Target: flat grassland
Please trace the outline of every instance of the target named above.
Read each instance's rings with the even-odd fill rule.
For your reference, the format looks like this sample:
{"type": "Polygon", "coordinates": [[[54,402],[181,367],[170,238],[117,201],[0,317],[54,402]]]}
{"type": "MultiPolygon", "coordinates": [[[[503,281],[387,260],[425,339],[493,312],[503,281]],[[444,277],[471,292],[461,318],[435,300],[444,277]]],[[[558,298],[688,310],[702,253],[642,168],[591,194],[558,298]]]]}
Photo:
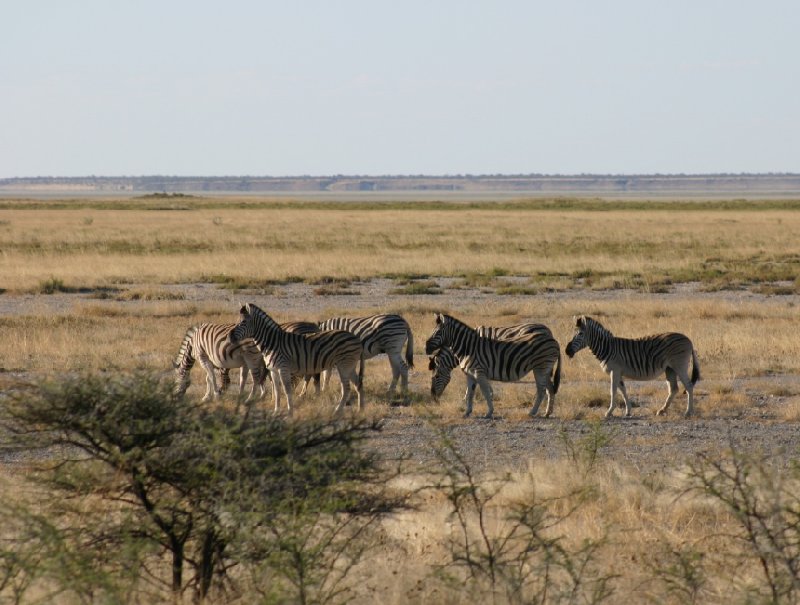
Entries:
{"type": "MultiPolygon", "coordinates": [[[[556,496],[574,482],[593,482],[594,501],[558,527],[573,542],[610,535],[603,548],[604,572],[617,577],[614,601],[724,601],[744,586],[760,595],[758,565],[742,557],[736,584],[715,560],[694,589],[685,571],[681,592],[654,578],[655,554],[678,566],[683,552],[713,552],[733,522],[724,508],[697,498],[681,498],[687,465],[698,452],[723,452],[727,447],[770,455],[779,467],[790,466],[797,454],[800,413],[800,237],[800,201],[626,202],[563,199],[457,203],[310,203],[251,199],[166,198],[140,200],[0,201],[0,368],[0,389],[20,380],[75,371],[141,367],[166,372],[188,326],[204,321],[233,322],[241,301],[254,301],[278,319],[319,319],[336,314],[401,313],[410,321],[415,337],[416,368],[411,377],[412,405],[392,408],[382,395],[391,374],[381,357],[367,363],[368,412],[386,417],[385,430],[373,444],[386,458],[404,458],[412,473],[429,466],[437,430],[444,430],[482,474],[518,472],[519,490],[532,485],[544,496],[556,496]],[[618,335],[632,337],[666,331],[687,333],[699,353],[703,377],[696,390],[699,418],[683,420],[684,396],[677,397],[666,419],[652,416],[666,395],[665,382],[630,384],[635,420],[599,423],[608,403],[608,382],[588,350],[567,361],[553,419],[527,419],[532,385],[495,385],[497,422],[460,418],[464,379],[456,374],[441,404],[430,402],[427,360],[422,354],[435,310],[448,311],[472,324],[501,325],[530,320],[548,324],[563,347],[570,338],[574,314],[592,314],[618,335]],[[598,431],[600,466],[588,472],[579,452],[598,431]]],[[[386,545],[363,576],[357,599],[367,603],[378,592],[395,602],[458,601],[425,581],[428,567],[446,559],[447,502],[434,498],[415,511],[386,522],[386,545]]],[[[191,394],[200,396],[204,387],[200,368],[194,370],[191,394]]],[[[299,406],[332,405],[331,392],[299,406]]],[[[515,498],[506,493],[494,503],[501,507],[515,498]]]]}

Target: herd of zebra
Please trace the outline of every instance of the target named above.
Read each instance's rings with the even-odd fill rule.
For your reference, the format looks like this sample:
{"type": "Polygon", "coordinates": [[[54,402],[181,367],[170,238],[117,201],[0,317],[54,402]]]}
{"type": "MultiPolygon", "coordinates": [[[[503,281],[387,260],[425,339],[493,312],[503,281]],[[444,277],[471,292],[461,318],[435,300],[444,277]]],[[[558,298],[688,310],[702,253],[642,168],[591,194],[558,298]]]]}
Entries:
{"type": "MultiPolygon", "coordinates": [[[[363,380],[365,360],[386,353],[393,373],[387,396],[394,398],[399,380],[404,401],[409,402],[408,374],[413,365],[413,334],[407,321],[398,314],[381,314],[355,318],[336,317],[320,322],[293,321],[280,324],[253,303],[242,305],[238,324],[200,324],[187,330],[174,363],[176,376],[175,395],[183,396],[189,385],[189,372],[197,360],[206,371],[206,391],[203,402],[218,396],[230,384],[229,369],[240,368],[239,393],[241,398],[248,375],[252,377],[252,387],[245,403],[251,402],[260,388],[260,399],[266,395],[266,378],[271,378],[275,414],[280,410],[281,391],[286,396],[288,414],[292,415],[295,387],[303,380],[300,396],[305,394],[312,379],[318,394],[335,368],[341,380],[341,395],[334,411],[339,413],[349,401],[353,386],[360,411],[364,404],[363,380]]],[[[449,315],[436,313],[434,330],[424,346],[430,362],[432,396],[437,402],[450,380],[452,371],[458,366],[466,376],[465,417],[471,416],[475,391],[479,386],[487,404],[487,419],[494,416],[492,381],[516,382],[533,373],[537,394],[529,413],[535,416],[547,395],[546,418],[552,413],[561,378],[561,350],[550,329],[541,323],[524,323],[512,326],[474,328],[449,315]]],[[[656,414],[664,414],[677,393],[679,379],[687,394],[686,417],[693,413],[693,388],[700,376],[696,352],[689,338],[679,333],[666,333],[634,339],[618,338],[592,317],[582,316],[575,319],[575,333],[564,350],[571,359],[582,348],[589,348],[611,379],[611,401],[605,417],[613,415],[616,391],[621,393],[626,417],[632,414],[624,380],[655,380],[665,375],[669,389],[668,398],[656,414]]]]}

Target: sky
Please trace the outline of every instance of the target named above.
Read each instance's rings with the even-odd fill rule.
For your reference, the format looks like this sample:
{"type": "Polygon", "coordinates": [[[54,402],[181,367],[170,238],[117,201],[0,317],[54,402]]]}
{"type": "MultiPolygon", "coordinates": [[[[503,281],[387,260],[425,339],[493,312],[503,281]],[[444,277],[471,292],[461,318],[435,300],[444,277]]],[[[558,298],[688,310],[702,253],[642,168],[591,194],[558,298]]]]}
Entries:
{"type": "Polygon", "coordinates": [[[0,178],[43,176],[218,176],[538,174],[638,174],[800,172],[800,3],[795,0],[605,0],[402,0],[207,1],[203,0],[0,0],[0,178]]]}

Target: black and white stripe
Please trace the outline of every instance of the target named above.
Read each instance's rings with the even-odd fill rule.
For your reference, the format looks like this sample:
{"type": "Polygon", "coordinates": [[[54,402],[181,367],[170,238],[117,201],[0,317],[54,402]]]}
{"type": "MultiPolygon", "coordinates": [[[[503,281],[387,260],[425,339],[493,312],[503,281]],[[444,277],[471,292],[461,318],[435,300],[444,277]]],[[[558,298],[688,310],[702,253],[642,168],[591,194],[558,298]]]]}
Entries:
{"type": "MultiPolygon", "coordinates": [[[[459,365],[457,357],[447,348],[441,348],[429,358],[429,370],[433,372],[431,380],[431,394],[436,402],[440,398],[450,381],[453,369],[459,365]]],[[[523,323],[515,325],[501,327],[483,326],[477,326],[476,331],[479,336],[501,340],[507,340],[530,334],[544,334],[552,337],[552,333],[548,327],[539,323],[523,323]]],[[[464,394],[465,401],[468,393],[464,394]]],[[[476,386],[473,384],[473,391],[476,386]]]]}
{"type": "Polygon", "coordinates": [[[542,332],[523,335],[511,340],[500,340],[479,336],[477,331],[466,324],[448,315],[436,313],[436,328],[426,343],[426,353],[430,354],[444,347],[449,348],[458,360],[460,366],[467,376],[466,417],[471,414],[474,395],[474,384],[479,385],[488,405],[487,419],[493,417],[493,397],[489,381],[517,382],[533,371],[537,388],[536,399],[530,412],[532,416],[536,414],[546,393],[548,401],[545,417],[552,413],[554,401],[560,382],[560,352],[558,344],[552,336],[542,332]]]}
{"type": "Polygon", "coordinates": [[[340,330],[327,330],[305,335],[286,331],[261,309],[250,302],[240,309],[240,320],[227,339],[234,343],[246,338],[253,338],[262,354],[273,379],[273,397],[276,413],[279,409],[280,395],[279,383],[287,399],[288,413],[292,413],[292,395],[291,380],[294,373],[303,376],[316,374],[326,370],[336,368],[342,381],[342,395],[334,411],[341,411],[349,396],[351,383],[356,387],[359,409],[363,409],[363,381],[364,359],[361,342],[358,337],[349,332],[340,330]]]}
{"type": "MultiPolygon", "coordinates": [[[[317,333],[320,329],[317,323],[308,321],[288,321],[280,324],[282,329],[288,332],[305,335],[317,333]]],[[[305,395],[308,385],[313,377],[316,395],[320,394],[320,378],[322,374],[327,380],[327,372],[310,375],[302,376],[297,375],[293,376],[293,387],[296,381],[303,380],[303,385],[299,395],[301,397],[305,395]]],[[[325,384],[321,385],[324,389],[325,384]]]]}
{"type": "Polygon", "coordinates": [[[335,317],[319,323],[320,329],[325,330],[335,329],[348,331],[358,336],[363,345],[365,360],[381,354],[387,354],[392,370],[392,379],[388,389],[388,394],[390,398],[394,395],[398,381],[400,379],[402,395],[407,396],[408,390],[408,370],[413,367],[413,336],[409,324],[402,316],[394,314],[380,314],[357,318],[335,317]],[[405,359],[402,354],[404,344],[406,345],[405,359]]]}
{"type": "Polygon", "coordinates": [[[678,378],[686,389],[688,401],[685,416],[693,414],[693,387],[700,377],[699,366],[695,350],[689,338],[679,333],[665,333],[636,339],[618,338],[596,320],[587,316],[576,317],[575,335],[566,347],[566,354],[571,358],[581,349],[588,347],[599,361],[603,370],[611,376],[611,402],[605,417],[611,416],[614,408],[615,392],[619,389],[626,407],[626,416],[631,416],[631,407],[622,378],[636,380],[655,380],[665,374],[669,388],[669,394],[663,406],[657,411],[658,416],[665,412],[678,392],[678,378]],[[690,361],[693,365],[691,378],[689,372],[690,361]]]}
{"type": "Polygon", "coordinates": [[[253,376],[253,385],[246,401],[250,401],[255,393],[256,386],[260,387],[262,397],[265,391],[264,382],[267,374],[265,364],[261,354],[253,340],[247,339],[233,344],[226,341],[235,324],[217,324],[205,323],[189,328],[184,336],[178,353],[173,363],[176,376],[175,395],[180,396],[184,395],[190,383],[189,373],[195,362],[199,361],[206,372],[207,389],[202,401],[208,401],[212,396],[217,398],[229,382],[227,371],[233,368],[241,368],[239,387],[239,394],[241,397],[248,374],[253,376]],[[221,371],[221,383],[218,388],[216,381],[216,371],[221,371]]]}

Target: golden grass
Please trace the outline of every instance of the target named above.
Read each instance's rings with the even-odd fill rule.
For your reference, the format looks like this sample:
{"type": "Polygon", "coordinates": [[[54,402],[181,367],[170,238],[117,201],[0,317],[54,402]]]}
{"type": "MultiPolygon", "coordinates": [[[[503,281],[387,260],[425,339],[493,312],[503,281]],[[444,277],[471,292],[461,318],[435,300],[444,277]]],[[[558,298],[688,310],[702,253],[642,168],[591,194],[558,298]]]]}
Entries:
{"type": "Polygon", "coordinates": [[[698,278],[713,284],[727,277],[732,280],[793,278],[800,254],[800,244],[793,235],[800,230],[800,213],[789,210],[718,210],[683,212],[664,210],[558,211],[525,208],[438,210],[388,206],[371,210],[293,206],[278,208],[238,207],[209,208],[187,201],[187,210],[147,210],[102,208],[48,209],[1,207],[0,249],[4,252],[0,281],[9,290],[27,290],[54,276],[70,287],[91,287],[122,283],[196,282],[221,273],[249,280],[281,280],[295,275],[309,278],[421,273],[434,276],[500,273],[537,277],[536,286],[564,288],[566,276],[580,277],[586,286],[598,288],[632,285],[642,289],[657,288],[666,279],[698,278]]]}

